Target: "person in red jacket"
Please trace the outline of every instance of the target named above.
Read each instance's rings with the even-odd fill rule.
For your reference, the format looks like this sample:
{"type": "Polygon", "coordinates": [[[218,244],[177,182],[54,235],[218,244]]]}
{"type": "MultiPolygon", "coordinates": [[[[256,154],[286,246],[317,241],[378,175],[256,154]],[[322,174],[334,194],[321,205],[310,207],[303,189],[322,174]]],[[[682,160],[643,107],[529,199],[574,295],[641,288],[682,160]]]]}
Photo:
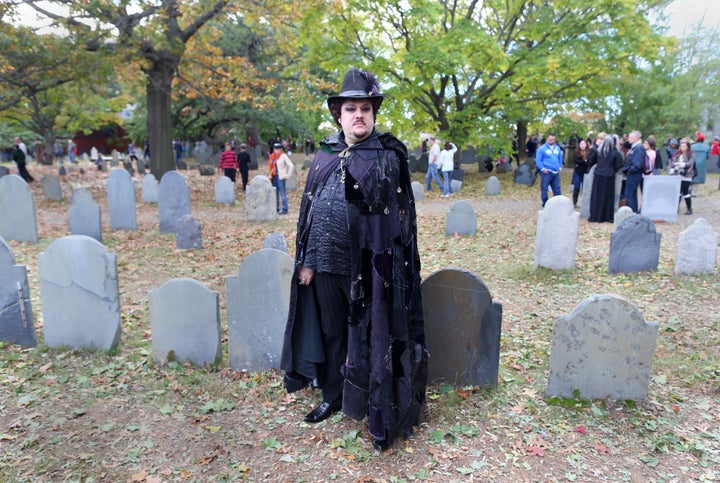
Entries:
{"type": "Polygon", "coordinates": [[[220,160],[218,167],[223,170],[225,176],[229,178],[235,184],[237,169],[238,171],[239,167],[236,155],[231,149],[231,145],[229,142],[225,144],[225,149],[221,155],[220,160]]]}
{"type": "Polygon", "coordinates": [[[714,136],[714,141],[712,145],[710,155],[712,156],[716,155],[720,156],[720,136],[714,136]]]}

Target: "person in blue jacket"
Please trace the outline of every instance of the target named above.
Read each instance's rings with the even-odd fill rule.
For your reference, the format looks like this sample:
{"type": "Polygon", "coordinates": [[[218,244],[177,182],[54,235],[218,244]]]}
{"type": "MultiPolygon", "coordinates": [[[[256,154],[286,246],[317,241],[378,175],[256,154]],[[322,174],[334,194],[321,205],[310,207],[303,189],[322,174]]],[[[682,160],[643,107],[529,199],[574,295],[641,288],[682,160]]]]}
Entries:
{"type": "Polygon", "coordinates": [[[541,194],[542,206],[544,207],[548,199],[548,187],[552,188],[553,196],[561,195],[560,171],[563,165],[563,155],[562,150],[556,143],[556,135],[553,133],[546,135],[546,142],[537,150],[536,157],[536,166],[541,175],[541,194]]]}

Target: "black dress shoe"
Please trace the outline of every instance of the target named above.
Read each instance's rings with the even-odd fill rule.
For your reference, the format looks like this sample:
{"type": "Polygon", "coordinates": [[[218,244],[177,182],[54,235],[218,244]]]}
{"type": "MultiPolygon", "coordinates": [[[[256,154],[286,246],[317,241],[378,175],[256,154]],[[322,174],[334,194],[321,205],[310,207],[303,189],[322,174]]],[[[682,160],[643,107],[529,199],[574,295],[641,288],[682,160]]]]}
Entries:
{"type": "Polygon", "coordinates": [[[326,419],[341,409],[339,404],[332,404],[327,402],[323,402],[304,417],[304,421],[310,423],[317,423],[322,421],[326,419]]]}
{"type": "Polygon", "coordinates": [[[372,440],[372,445],[375,450],[379,452],[382,452],[388,449],[390,445],[387,439],[380,439],[373,437],[372,440]]]}

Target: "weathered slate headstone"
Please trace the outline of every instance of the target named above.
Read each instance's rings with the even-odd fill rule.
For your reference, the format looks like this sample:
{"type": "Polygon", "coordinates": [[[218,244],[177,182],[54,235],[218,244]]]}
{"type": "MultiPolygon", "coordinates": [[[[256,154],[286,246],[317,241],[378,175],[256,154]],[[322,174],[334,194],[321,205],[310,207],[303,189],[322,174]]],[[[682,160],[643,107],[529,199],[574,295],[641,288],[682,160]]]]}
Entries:
{"type": "Polygon", "coordinates": [[[425,173],[426,173],[428,168],[429,162],[429,154],[426,152],[421,154],[418,158],[417,165],[418,172],[425,173]]]}
{"type": "Polygon", "coordinates": [[[190,213],[190,198],[189,189],[184,177],[178,171],[168,171],[163,175],[158,188],[158,201],[159,221],[160,231],[170,233],[174,232],[175,226],[179,218],[190,213]]]}
{"type": "Polygon", "coordinates": [[[263,243],[263,248],[270,248],[282,251],[288,254],[288,248],[284,232],[280,232],[276,233],[272,233],[266,236],[263,243]]]}
{"type": "Polygon", "coordinates": [[[416,173],[420,171],[418,164],[418,159],[416,155],[414,154],[410,154],[408,158],[408,169],[409,169],[411,173],[416,173]]]}
{"type": "Polygon", "coordinates": [[[477,231],[477,217],[473,207],[468,201],[463,200],[452,203],[446,218],[446,235],[474,235],[477,231]]]}
{"type": "Polygon", "coordinates": [[[157,180],[151,172],[143,177],[141,186],[142,190],[142,198],[143,202],[148,203],[158,203],[158,184],[157,180]]]}
{"type": "Polygon", "coordinates": [[[659,256],[662,233],[657,233],[654,223],[647,217],[636,214],[625,219],[611,235],[608,273],[628,273],[649,270],[658,270],[659,256]]]}
{"type": "Polygon", "coordinates": [[[10,173],[9,169],[5,166],[0,166],[0,178],[9,174],[11,174],[10,173]]]}
{"type": "Polygon", "coordinates": [[[499,174],[503,174],[511,171],[512,169],[509,163],[507,162],[502,162],[497,164],[496,168],[496,172],[499,174]]]}
{"type": "Polygon", "coordinates": [[[257,222],[272,221],[277,219],[277,215],[275,189],[272,185],[268,177],[263,175],[258,175],[252,178],[246,189],[246,199],[247,221],[259,221],[257,222]]]}
{"type": "Polygon", "coordinates": [[[120,160],[120,155],[118,151],[114,149],[111,152],[111,158],[110,165],[112,168],[117,167],[119,166],[120,160]]]}
{"type": "Polygon", "coordinates": [[[152,339],[152,358],[158,362],[174,360],[184,362],[190,362],[199,366],[217,363],[222,359],[221,344],[219,299],[218,293],[209,289],[204,285],[189,278],[177,278],[165,282],[160,288],[151,290],[149,294],[149,304],[152,339]]]}
{"type": "Polygon", "coordinates": [[[712,155],[708,157],[707,166],[707,172],[710,173],[720,173],[720,168],[719,161],[720,157],[717,155],[712,155]]]}
{"type": "Polygon", "coordinates": [[[48,347],[67,346],[76,349],[84,348],[109,350],[116,347],[120,338],[121,328],[120,307],[116,257],[95,239],[81,235],[72,235],[55,240],[38,257],[38,265],[42,304],[44,340],[48,347]]]}
{"type": "Polygon", "coordinates": [[[529,186],[533,186],[535,182],[536,178],[535,174],[535,168],[531,167],[527,164],[523,164],[518,167],[514,172],[514,184],[521,184],[529,186]]]}
{"type": "Polygon", "coordinates": [[[215,200],[217,204],[235,204],[236,201],[235,196],[235,186],[233,182],[229,178],[225,176],[221,176],[215,183],[214,187],[215,193],[215,200]]]}
{"type": "Polygon", "coordinates": [[[413,190],[414,199],[417,201],[421,201],[425,199],[425,188],[423,184],[417,181],[413,181],[411,184],[412,192],[413,190]]]}
{"type": "Polygon", "coordinates": [[[431,356],[428,369],[429,381],[445,379],[455,384],[485,386],[496,384],[498,379],[499,357],[502,315],[502,305],[493,301],[490,292],[484,283],[469,271],[457,269],[444,269],[432,274],[422,282],[423,305],[426,339],[431,356]]]}
{"type": "Polygon", "coordinates": [[[137,166],[137,170],[139,174],[144,175],[146,172],[146,165],[142,156],[141,156],[137,158],[136,162],[137,166]]]}
{"type": "Polygon", "coordinates": [[[589,171],[583,176],[582,193],[580,203],[580,218],[588,219],[590,215],[590,208],[592,193],[592,187],[594,180],[594,176],[597,165],[593,165],[589,171]]]}
{"type": "Polygon", "coordinates": [[[199,172],[201,176],[213,176],[215,173],[215,169],[213,166],[209,165],[199,165],[198,168],[199,172]]]}
{"type": "Polygon", "coordinates": [[[107,184],[109,217],[110,229],[117,229],[135,231],[137,227],[134,185],[130,174],[124,169],[113,169],[110,173],[107,184]]]}
{"type": "Polygon", "coordinates": [[[617,229],[622,222],[627,218],[634,215],[633,209],[627,206],[621,206],[614,215],[614,228],[617,229]]]}
{"type": "Polygon", "coordinates": [[[538,218],[536,236],[535,265],[558,270],[573,269],[575,261],[579,218],[580,214],[573,209],[572,201],[567,196],[559,195],[549,199],[543,209],[538,211],[538,218]]]}
{"type": "Polygon", "coordinates": [[[198,221],[188,214],[189,215],[183,215],[176,223],[175,229],[176,239],[176,249],[198,249],[202,248],[202,237],[201,233],[202,229],[202,224],[198,221]]]}
{"type": "Polygon", "coordinates": [[[2,237],[0,237],[0,341],[3,341],[28,347],[36,346],[33,317],[26,267],[22,265],[17,265],[11,249],[2,237]]]}
{"type": "Polygon", "coordinates": [[[677,221],[681,182],[680,176],[648,176],[643,179],[642,202],[640,214],[654,220],[659,220],[674,223],[677,221]]]}
{"type": "Polygon", "coordinates": [[[674,269],[674,274],[711,274],[715,271],[718,248],[718,233],[714,232],[705,218],[698,218],[685,230],[681,232],[678,238],[676,263],[674,269]]]}
{"type": "Polygon", "coordinates": [[[485,187],[485,194],[489,196],[495,196],[500,195],[500,191],[501,187],[500,182],[497,177],[492,176],[486,180],[485,187]]]}
{"type": "Polygon", "coordinates": [[[282,251],[271,249],[263,249],[248,256],[239,268],[238,276],[230,276],[226,278],[228,326],[228,350],[230,366],[237,370],[263,371],[272,368],[279,368],[284,332],[287,320],[294,263],[292,258],[282,251]]]}
{"type": "Polygon", "coordinates": [[[550,365],[546,396],[553,397],[574,397],[577,393],[584,399],[643,400],[647,397],[657,337],[658,327],[657,322],[646,322],[639,311],[631,302],[613,295],[594,295],[581,302],[570,314],[556,317],[550,353],[550,365]]]}
{"type": "MultiPolygon", "coordinates": [[[[60,168],[59,166],[58,175],[61,176],[66,176],[68,171],[65,167],[64,164],[61,164],[60,168]]],[[[69,170],[70,172],[74,171],[74,169],[71,165],[69,170]]]]}
{"type": "Polygon", "coordinates": [[[71,198],[69,212],[69,226],[70,232],[74,235],[83,235],[91,237],[102,243],[101,207],[92,199],[91,193],[85,188],[76,189],[71,198]]]}
{"type": "Polygon", "coordinates": [[[33,194],[26,182],[18,175],[11,174],[0,178],[0,236],[6,240],[24,241],[37,243],[38,236],[34,200],[33,194]]]}
{"type": "Polygon", "coordinates": [[[43,197],[45,200],[60,201],[64,200],[63,199],[59,176],[52,174],[45,174],[41,180],[41,185],[43,193],[43,197]]]}
{"type": "Polygon", "coordinates": [[[188,165],[187,164],[184,160],[181,160],[177,162],[176,166],[177,170],[186,170],[188,169],[188,165]]]}
{"type": "Polygon", "coordinates": [[[459,152],[459,164],[475,164],[476,160],[477,151],[474,147],[470,146],[463,150],[459,152]]]}

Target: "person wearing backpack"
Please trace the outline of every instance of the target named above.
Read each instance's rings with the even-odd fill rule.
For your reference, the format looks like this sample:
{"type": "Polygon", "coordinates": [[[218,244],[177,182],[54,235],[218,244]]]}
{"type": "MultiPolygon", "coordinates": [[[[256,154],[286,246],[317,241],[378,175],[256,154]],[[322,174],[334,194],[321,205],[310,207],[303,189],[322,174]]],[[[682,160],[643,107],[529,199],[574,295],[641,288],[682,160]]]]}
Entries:
{"type": "Polygon", "coordinates": [[[16,165],[17,166],[19,175],[28,183],[34,181],[34,179],[27,170],[26,163],[27,156],[25,152],[22,148],[24,146],[21,141],[19,137],[14,137],[14,149],[12,154],[12,158],[16,165]]]}

